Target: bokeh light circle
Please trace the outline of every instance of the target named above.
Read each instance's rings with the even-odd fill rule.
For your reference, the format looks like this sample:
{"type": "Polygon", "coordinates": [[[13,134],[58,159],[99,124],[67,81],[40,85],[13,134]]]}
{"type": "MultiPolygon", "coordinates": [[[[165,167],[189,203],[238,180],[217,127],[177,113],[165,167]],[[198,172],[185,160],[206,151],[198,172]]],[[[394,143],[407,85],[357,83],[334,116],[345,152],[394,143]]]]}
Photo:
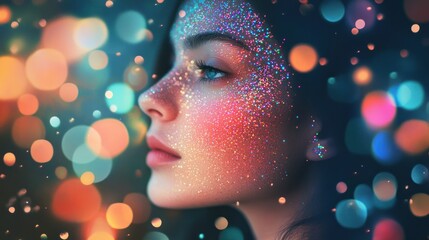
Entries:
{"type": "Polygon", "coordinates": [[[132,209],[127,204],[123,203],[114,203],[109,206],[106,212],[106,218],[109,225],[111,227],[115,229],[124,229],[126,228],[132,223],[133,215],[132,209]]]}
{"type": "Polygon", "coordinates": [[[320,9],[322,15],[324,19],[330,22],[337,22],[341,20],[344,16],[345,12],[345,8],[343,3],[341,1],[337,0],[326,0],[322,2],[320,9]]]}
{"type": "Polygon", "coordinates": [[[120,14],[116,21],[115,27],[117,35],[124,41],[133,44],[141,42],[145,37],[146,21],[142,14],[138,13],[140,12],[130,10],[120,14]]]}
{"type": "Polygon", "coordinates": [[[364,184],[359,184],[355,189],[353,195],[353,197],[363,203],[366,207],[369,212],[373,207],[374,205],[374,195],[372,190],[368,185],[364,184]]]}
{"type": "Polygon", "coordinates": [[[130,88],[127,84],[121,83],[115,83],[111,85],[107,89],[106,93],[110,93],[110,97],[106,97],[106,102],[108,106],[111,110],[112,110],[114,106],[114,112],[119,114],[123,114],[129,112],[132,108],[134,106],[135,96],[134,92],[131,87],[130,88]]]}
{"type": "Polygon", "coordinates": [[[384,219],[380,221],[376,224],[376,225],[373,232],[372,240],[404,240],[404,233],[401,225],[394,220],[392,219],[384,219]]]}
{"type": "Polygon", "coordinates": [[[82,175],[88,172],[91,172],[94,178],[92,182],[97,183],[102,181],[106,179],[110,174],[112,169],[113,163],[110,159],[102,159],[98,157],[94,156],[94,158],[88,160],[84,160],[86,161],[81,163],[77,157],[73,162],[73,169],[75,173],[78,177],[82,177],[82,175]]]}
{"type": "Polygon", "coordinates": [[[10,167],[14,165],[16,161],[16,158],[14,154],[10,152],[6,152],[8,153],[4,154],[3,159],[5,165],[10,167]]]}
{"type": "Polygon", "coordinates": [[[18,108],[21,114],[26,115],[32,115],[36,113],[39,107],[39,102],[36,96],[32,94],[26,93],[28,94],[24,94],[19,97],[17,102],[18,108]]]}
{"type": "Polygon", "coordinates": [[[406,14],[408,18],[414,22],[420,23],[424,23],[429,22],[429,13],[428,15],[429,9],[429,2],[425,0],[405,0],[403,1],[404,5],[404,9],[406,14]]]}
{"type": "Polygon", "coordinates": [[[93,51],[89,54],[88,59],[89,64],[92,69],[97,70],[103,69],[107,66],[108,62],[108,58],[107,54],[103,51],[99,50],[94,50],[96,51],[93,51]]]}
{"type": "Polygon", "coordinates": [[[52,116],[49,121],[51,126],[54,128],[58,128],[60,126],[61,122],[61,120],[56,116],[52,116]]]}
{"type": "Polygon", "coordinates": [[[4,24],[10,21],[12,14],[12,13],[9,7],[4,5],[0,5],[0,25],[3,24],[4,24]]]}
{"type": "Polygon", "coordinates": [[[59,218],[66,221],[75,222],[82,222],[87,221],[94,217],[98,212],[100,208],[101,204],[101,197],[98,191],[94,185],[83,185],[80,180],[76,178],[72,178],[64,181],[57,187],[54,193],[52,204],[52,210],[55,215],[59,218]]]}
{"type": "Polygon", "coordinates": [[[396,107],[393,98],[388,93],[381,91],[376,91],[367,94],[364,98],[362,102],[361,109],[362,116],[364,117],[366,123],[371,127],[377,129],[384,128],[390,125],[394,119],[396,115],[396,107]]]}
{"type": "Polygon", "coordinates": [[[377,133],[375,137],[373,138],[372,143],[372,151],[373,155],[378,162],[384,165],[391,165],[396,163],[401,159],[402,153],[396,144],[394,139],[394,135],[391,133],[386,131],[382,131],[378,133],[377,133]]]}
{"type": "Polygon", "coordinates": [[[35,52],[29,56],[26,62],[25,69],[26,75],[29,81],[36,89],[43,90],[53,90],[58,88],[66,81],[68,73],[68,67],[67,62],[65,58],[62,53],[54,49],[40,49],[35,52]]]}
{"type": "Polygon", "coordinates": [[[51,143],[48,141],[44,139],[41,139],[34,141],[30,149],[31,156],[33,160],[39,163],[44,163],[49,162],[52,158],[54,153],[54,149],[51,143]]]}
{"type": "Polygon", "coordinates": [[[368,67],[364,66],[357,68],[353,73],[353,78],[354,82],[358,85],[365,85],[369,84],[372,80],[372,72],[368,67]]]}
{"type": "Polygon", "coordinates": [[[138,65],[132,64],[125,70],[124,75],[125,82],[135,91],[139,91],[141,90],[147,85],[148,81],[148,76],[146,71],[143,67],[138,65]]]}
{"type": "Polygon", "coordinates": [[[361,202],[357,200],[352,199],[348,199],[342,201],[337,204],[335,214],[338,223],[342,226],[346,228],[359,228],[363,226],[367,218],[367,209],[365,205],[361,202]]]}
{"type": "Polygon", "coordinates": [[[424,98],[424,92],[423,88],[420,83],[419,83],[415,81],[407,81],[400,84],[400,85],[397,91],[397,96],[396,98],[398,102],[398,106],[408,110],[412,110],[416,109],[422,105],[424,98]]]}
{"type": "Polygon", "coordinates": [[[387,201],[392,200],[396,197],[397,189],[397,181],[394,175],[391,174],[386,172],[381,172],[374,177],[373,182],[373,190],[376,197],[381,201],[387,201]]]}
{"type": "Polygon", "coordinates": [[[9,100],[17,98],[25,92],[27,86],[27,82],[26,80],[24,64],[18,59],[14,57],[6,56],[0,56],[0,100],[9,100]]]}
{"type": "Polygon", "coordinates": [[[115,240],[115,239],[110,233],[101,231],[97,231],[97,232],[92,233],[87,240],[115,240]]]}
{"type": "Polygon", "coordinates": [[[427,167],[422,164],[416,164],[412,169],[411,174],[411,178],[415,184],[421,184],[427,182],[429,179],[429,172],[427,167]]]}
{"type": "Polygon", "coordinates": [[[426,121],[413,119],[414,120],[409,120],[401,124],[401,126],[397,130],[395,134],[395,141],[399,148],[405,152],[409,154],[418,154],[424,151],[428,148],[429,144],[429,125],[426,121]]]}
{"type": "Polygon", "coordinates": [[[97,18],[87,18],[79,21],[76,26],[73,37],[77,45],[85,49],[90,50],[95,49],[103,45],[106,41],[108,37],[108,30],[106,24],[101,19],[97,18]]]}
{"type": "Polygon", "coordinates": [[[106,158],[113,158],[117,156],[123,152],[128,146],[129,142],[129,136],[128,131],[124,124],[120,121],[116,119],[110,118],[99,120],[92,124],[91,127],[99,134],[101,143],[101,148],[98,142],[94,142],[95,144],[88,142],[90,149],[101,157],[106,158]]]}
{"type": "Polygon", "coordinates": [[[412,196],[409,201],[410,209],[413,215],[417,217],[424,217],[428,215],[429,213],[429,195],[425,193],[417,193],[412,196]]]}
{"type": "Polygon", "coordinates": [[[289,60],[292,66],[296,71],[304,73],[311,71],[317,64],[318,60],[318,55],[316,51],[312,46],[305,44],[299,44],[295,46],[294,46],[290,52],[289,56],[289,60]]]}
{"type": "Polygon", "coordinates": [[[80,163],[86,163],[91,161],[95,159],[95,154],[100,150],[101,146],[101,138],[95,130],[88,126],[82,125],[78,125],[68,130],[64,135],[61,144],[62,150],[67,159],[71,161],[77,161],[80,163]],[[91,144],[92,148],[89,147],[91,144]]]}
{"type": "Polygon", "coordinates": [[[72,102],[76,100],[78,96],[79,91],[77,86],[73,83],[65,83],[60,87],[59,91],[59,95],[61,99],[65,102],[72,102]]]}

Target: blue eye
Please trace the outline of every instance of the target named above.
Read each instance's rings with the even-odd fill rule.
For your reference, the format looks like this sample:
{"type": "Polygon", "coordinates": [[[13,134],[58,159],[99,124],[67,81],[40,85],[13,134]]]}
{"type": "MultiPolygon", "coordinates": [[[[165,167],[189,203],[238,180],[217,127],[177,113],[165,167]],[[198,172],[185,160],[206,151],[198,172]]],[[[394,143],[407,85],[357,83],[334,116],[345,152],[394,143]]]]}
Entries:
{"type": "Polygon", "coordinates": [[[198,69],[199,76],[201,81],[205,81],[209,82],[210,81],[214,81],[221,78],[225,77],[227,74],[227,73],[223,71],[218,69],[211,66],[209,66],[202,62],[197,62],[196,65],[198,69]]]}

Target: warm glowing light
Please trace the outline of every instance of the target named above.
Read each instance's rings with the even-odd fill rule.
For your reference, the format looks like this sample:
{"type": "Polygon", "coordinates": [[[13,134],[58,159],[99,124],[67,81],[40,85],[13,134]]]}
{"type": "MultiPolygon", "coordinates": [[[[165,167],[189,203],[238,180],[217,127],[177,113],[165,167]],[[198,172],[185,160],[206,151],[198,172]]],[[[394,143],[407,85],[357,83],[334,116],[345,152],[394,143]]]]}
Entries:
{"type": "Polygon", "coordinates": [[[186,12],[184,10],[180,10],[179,13],[179,17],[182,18],[186,16],[186,12]]]}
{"type": "Polygon", "coordinates": [[[108,62],[108,58],[107,54],[103,51],[99,50],[95,50],[90,53],[88,58],[89,64],[92,69],[97,70],[103,69],[107,66],[108,62]]]}
{"type": "Polygon", "coordinates": [[[361,107],[361,112],[364,118],[366,123],[371,127],[377,129],[384,128],[390,125],[395,117],[396,113],[396,107],[393,98],[388,94],[384,92],[380,91],[375,91],[367,94],[363,100],[361,107]]]}
{"type": "Polygon", "coordinates": [[[15,207],[10,207],[9,206],[8,211],[13,214],[13,212],[14,214],[16,210],[15,207]]]}
{"type": "Polygon", "coordinates": [[[78,46],[84,49],[89,50],[95,49],[103,45],[106,41],[108,37],[108,30],[106,24],[101,19],[97,18],[87,18],[79,21],[75,29],[73,37],[78,46]]]}
{"type": "Polygon", "coordinates": [[[8,152],[4,155],[3,160],[5,164],[5,165],[10,167],[14,165],[16,161],[16,158],[14,154],[10,152],[8,152]]]}
{"type": "Polygon", "coordinates": [[[336,189],[338,193],[342,193],[341,194],[346,192],[348,187],[347,188],[347,184],[343,182],[338,182],[336,186],[336,189]]]}
{"type": "Polygon", "coordinates": [[[404,233],[401,225],[399,224],[395,221],[391,219],[384,219],[380,221],[376,224],[376,225],[373,232],[372,240],[404,240],[404,233]]]}
{"type": "Polygon", "coordinates": [[[364,66],[363,66],[356,69],[353,74],[353,78],[354,82],[358,85],[366,85],[370,83],[372,79],[372,72],[368,67],[364,66]]]}
{"type": "Polygon", "coordinates": [[[68,172],[66,168],[62,166],[60,166],[55,169],[55,174],[58,179],[62,180],[66,178],[67,176],[67,172],[68,172]]]}
{"type": "Polygon", "coordinates": [[[402,150],[410,154],[417,154],[421,153],[426,150],[429,146],[429,125],[426,121],[420,120],[408,120],[401,125],[395,134],[395,141],[400,148],[402,150]]]}
{"type": "Polygon", "coordinates": [[[294,46],[289,55],[289,59],[292,66],[296,71],[305,73],[311,71],[317,64],[318,59],[318,55],[314,48],[312,46],[304,44],[301,44],[294,46]]]}
{"type": "Polygon", "coordinates": [[[417,24],[413,24],[411,27],[411,31],[414,33],[418,33],[420,30],[420,26],[417,24]]]}
{"type": "Polygon", "coordinates": [[[224,217],[220,217],[215,220],[215,227],[219,230],[223,230],[227,228],[228,226],[228,220],[224,217]]]}
{"type": "Polygon", "coordinates": [[[82,222],[87,221],[94,217],[98,212],[100,208],[101,202],[101,197],[98,191],[94,185],[83,185],[79,179],[73,178],[64,181],[59,185],[55,191],[52,202],[52,209],[54,214],[59,218],[66,221],[75,222],[82,222]]]}
{"type": "Polygon", "coordinates": [[[88,145],[91,150],[98,155],[105,158],[113,158],[122,153],[127,147],[129,143],[129,136],[128,131],[124,124],[120,121],[112,118],[103,119],[96,122],[91,126],[99,135],[101,142],[101,148],[98,141],[95,141],[96,145],[93,141],[87,141],[88,145]]]}
{"type": "Polygon", "coordinates": [[[151,211],[151,206],[149,200],[143,194],[137,193],[130,193],[125,196],[123,202],[126,204],[131,207],[133,214],[133,223],[141,223],[146,222],[149,218],[151,211]]]}
{"type": "Polygon", "coordinates": [[[156,228],[162,227],[161,226],[162,224],[162,220],[159,218],[154,218],[153,220],[152,218],[151,225],[156,228]]]}
{"type": "Polygon", "coordinates": [[[429,195],[424,193],[416,193],[418,194],[414,194],[409,201],[409,203],[410,209],[413,215],[417,217],[424,217],[428,215],[429,215],[429,195]]]}
{"type": "Polygon", "coordinates": [[[109,206],[106,212],[106,218],[109,225],[111,227],[115,229],[122,229],[126,228],[132,223],[133,215],[132,209],[126,204],[124,203],[114,203],[109,206]]]}
{"type": "Polygon", "coordinates": [[[105,6],[109,8],[113,6],[114,5],[113,1],[109,0],[107,2],[106,0],[105,6]]]}
{"type": "Polygon", "coordinates": [[[365,21],[362,19],[358,19],[357,21],[356,19],[355,26],[358,30],[359,28],[359,30],[364,28],[365,26],[365,21]]]}
{"type": "Polygon", "coordinates": [[[367,47],[370,51],[373,51],[375,49],[375,45],[371,43],[369,43],[368,42],[367,47]]]}
{"type": "Polygon", "coordinates": [[[65,58],[62,53],[56,50],[52,49],[40,49],[35,52],[27,59],[26,63],[25,70],[27,77],[32,85],[36,88],[40,90],[53,90],[59,88],[66,80],[68,73],[68,67],[67,62],[65,58]]]}
{"type": "Polygon", "coordinates": [[[77,45],[78,44],[74,41],[73,34],[79,20],[76,18],[68,16],[64,16],[54,20],[50,21],[48,25],[44,28],[42,33],[41,42],[42,47],[47,48],[55,49],[62,53],[68,62],[74,62],[78,60],[88,51],[84,49],[77,45]]]}
{"type": "Polygon", "coordinates": [[[67,232],[62,232],[62,234],[61,232],[59,236],[60,238],[60,239],[64,240],[68,239],[69,235],[69,233],[67,232]]]}
{"type": "Polygon", "coordinates": [[[11,11],[9,7],[4,5],[1,5],[0,8],[0,25],[3,24],[4,24],[10,21],[12,15],[11,11]]]}
{"type": "Polygon", "coordinates": [[[82,183],[82,184],[86,185],[90,185],[94,183],[95,177],[93,173],[88,171],[89,172],[84,172],[80,177],[80,179],[82,183]]]}
{"type": "Polygon", "coordinates": [[[350,60],[351,64],[354,65],[358,64],[359,63],[359,59],[356,57],[352,57],[350,60]]]}
{"type": "Polygon", "coordinates": [[[39,163],[44,163],[48,162],[52,159],[54,152],[54,150],[52,145],[49,141],[42,139],[41,139],[34,141],[34,142],[31,146],[30,152],[33,159],[35,161],[39,163]]]}
{"type": "Polygon", "coordinates": [[[0,56],[0,100],[8,100],[15,99],[25,92],[27,84],[25,74],[24,66],[21,61],[13,57],[5,56],[0,56]]]}
{"type": "Polygon", "coordinates": [[[408,50],[404,49],[400,51],[400,55],[403,59],[404,58],[408,57],[409,53],[408,50]]]}
{"type": "Polygon", "coordinates": [[[142,64],[144,62],[144,58],[141,56],[136,56],[134,59],[135,64],[141,65],[139,64],[142,64]]]}
{"type": "Polygon", "coordinates": [[[32,115],[37,112],[37,111],[39,107],[39,102],[37,98],[37,97],[32,94],[24,94],[19,97],[17,102],[18,108],[21,114],[26,115],[32,115]]]}
{"type": "Polygon", "coordinates": [[[143,89],[146,85],[148,81],[148,75],[144,68],[141,66],[136,65],[132,64],[125,70],[124,74],[125,82],[135,91],[139,91],[143,89]]]}
{"type": "Polygon", "coordinates": [[[77,86],[73,83],[65,83],[60,87],[59,91],[59,95],[62,100],[66,102],[72,102],[76,100],[78,96],[79,91],[77,86]]]}
{"type": "Polygon", "coordinates": [[[388,201],[393,199],[396,197],[397,187],[397,181],[394,175],[391,174],[386,172],[383,172],[376,175],[373,180],[373,190],[375,195],[379,200],[384,201],[388,201]]]}
{"type": "Polygon", "coordinates": [[[91,235],[87,240],[115,240],[114,237],[110,234],[106,232],[96,232],[92,234],[91,235]]]}
{"type": "Polygon", "coordinates": [[[35,140],[45,138],[45,129],[44,125],[40,119],[36,117],[32,116],[24,116],[16,119],[12,127],[12,137],[14,141],[19,147],[24,148],[29,148],[35,140]]]}
{"type": "Polygon", "coordinates": [[[359,33],[359,29],[357,28],[352,28],[351,32],[353,35],[357,35],[359,33]]]}
{"type": "Polygon", "coordinates": [[[286,204],[286,198],[285,197],[281,197],[278,199],[278,203],[284,205],[282,204],[286,204]]]}

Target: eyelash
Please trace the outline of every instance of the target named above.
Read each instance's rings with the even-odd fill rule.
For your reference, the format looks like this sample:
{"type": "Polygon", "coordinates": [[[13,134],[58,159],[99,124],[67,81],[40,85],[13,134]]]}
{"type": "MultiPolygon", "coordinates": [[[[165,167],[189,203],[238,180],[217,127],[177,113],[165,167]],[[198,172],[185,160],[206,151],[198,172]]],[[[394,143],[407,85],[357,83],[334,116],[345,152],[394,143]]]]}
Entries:
{"type": "Polygon", "coordinates": [[[195,64],[197,68],[198,71],[201,71],[201,75],[200,80],[204,82],[213,82],[228,76],[229,73],[221,70],[219,69],[206,64],[203,60],[197,60],[195,64]],[[215,74],[221,73],[219,74],[223,74],[223,76],[210,79],[206,77],[203,77],[207,71],[213,71],[217,73],[215,74]]]}

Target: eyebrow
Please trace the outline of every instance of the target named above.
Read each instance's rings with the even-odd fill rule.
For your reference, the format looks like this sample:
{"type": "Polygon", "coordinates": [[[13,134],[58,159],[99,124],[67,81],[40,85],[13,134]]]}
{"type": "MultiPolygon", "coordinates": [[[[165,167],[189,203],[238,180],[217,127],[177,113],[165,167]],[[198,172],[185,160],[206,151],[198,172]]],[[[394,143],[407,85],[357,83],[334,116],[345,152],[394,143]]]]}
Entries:
{"type": "Polygon", "coordinates": [[[246,50],[250,50],[250,48],[243,42],[227,34],[222,33],[218,32],[204,32],[198,34],[186,37],[184,44],[186,48],[192,49],[196,48],[205,43],[212,41],[220,41],[232,44],[233,45],[242,48],[246,50]]]}

